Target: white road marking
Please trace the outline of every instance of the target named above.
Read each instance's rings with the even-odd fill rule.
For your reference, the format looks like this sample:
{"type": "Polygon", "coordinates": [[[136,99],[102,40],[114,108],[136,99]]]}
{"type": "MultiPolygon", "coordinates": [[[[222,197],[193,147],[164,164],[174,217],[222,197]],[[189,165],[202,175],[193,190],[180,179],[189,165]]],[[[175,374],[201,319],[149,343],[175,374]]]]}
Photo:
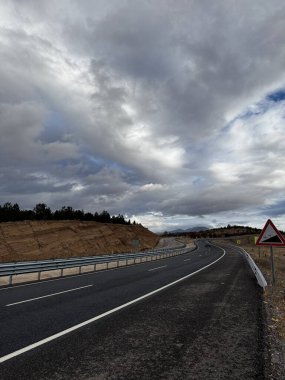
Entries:
{"type": "Polygon", "coordinates": [[[202,268],[168,284],[155,290],[135,299],[117,307],[101,314],[85,321],[69,328],[39,341],[15,351],[0,358],[0,364],[6,361],[22,354],[33,349],[67,334],[96,321],[116,312],[131,305],[140,301],[155,294],[176,284],[190,277],[211,266],[220,260],[225,256],[226,252],[222,247],[218,247],[223,250],[223,254],[217,259],[211,263],[202,268]]]}
{"type": "Polygon", "coordinates": [[[167,267],[167,265],[165,265],[163,266],[158,267],[151,269],[147,270],[149,271],[152,271],[163,268],[167,267]]]}
{"type": "Polygon", "coordinates": [[[186,261],[190,261],[191,259],[190,257],[189,259],[185,259],[184,262],[186,261]]]}
{"type": "Polygon", "coordinates": [[[34,298],[21,301],[5,305],[7,306],[7,307],[24,303],[30,302],[36,300],[53,296],[65,293],[74,291],[85,288],[94,286],[92,285],[86,285],[88,286],[84,286],[68,290],[55,293],[47,295],[34,298]]]}

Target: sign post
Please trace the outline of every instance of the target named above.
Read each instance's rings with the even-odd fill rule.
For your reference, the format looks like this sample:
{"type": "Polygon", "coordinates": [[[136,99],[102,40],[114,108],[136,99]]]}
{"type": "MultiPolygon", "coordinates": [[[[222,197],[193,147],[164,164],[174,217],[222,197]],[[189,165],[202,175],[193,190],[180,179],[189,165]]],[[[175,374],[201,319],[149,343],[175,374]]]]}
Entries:
{"type": "Polygon", "coordinates": [[[270,257],[271,263],[272,279],[272,283],[275,284],[275,268],[274,259],[273,252],[273,248],[274,247],[270,246],[270,257]]]}
{"type": "Polygon", "coordinates": [[[257,247],[258,246],[270,246],[270,259],[271,263],[272,279],[272,284],[275,284],[275,268],[273,250],[273,246],[285,246],[285,239],[277,229],[273,223],[269,218],[256,242],[257,247]]]}
{"type": "Polygon", "coordinates": [[[139,251],[140,244],[140,240],[138,239],[132,239],[132,245],[134,249],[135,252],[139,251]]]}

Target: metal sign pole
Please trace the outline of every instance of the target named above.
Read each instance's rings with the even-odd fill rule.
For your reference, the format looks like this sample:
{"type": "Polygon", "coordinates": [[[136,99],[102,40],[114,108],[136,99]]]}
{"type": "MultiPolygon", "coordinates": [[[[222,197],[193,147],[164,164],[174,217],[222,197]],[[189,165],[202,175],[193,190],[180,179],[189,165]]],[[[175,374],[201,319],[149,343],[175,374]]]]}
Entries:
{"type": "Polygon", "coordinates": [[[270,255],[271,263],[272,279],[272,283],[274,286],[275,282],[275,267],[274,263],[273,248],[274,247],[270,246],[270,255]]]}
{"type": "Polygon", "coordinates": [[[275,274],[274,256],[273,253],[273,246],[280,246],[285,247],[285,239],[270,219],[268,219],[263,229],[256,242],[256,245],[261,246],[270,246],[270,259],[271,263],[272,279],[272,285],[274,285],[276,281],[275,274]]]}

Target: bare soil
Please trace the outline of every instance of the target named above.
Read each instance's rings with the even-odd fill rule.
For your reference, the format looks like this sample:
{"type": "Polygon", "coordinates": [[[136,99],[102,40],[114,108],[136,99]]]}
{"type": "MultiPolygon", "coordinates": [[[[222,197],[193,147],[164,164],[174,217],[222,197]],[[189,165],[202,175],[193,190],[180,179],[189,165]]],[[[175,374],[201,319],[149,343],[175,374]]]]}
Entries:
{"type": "Polygon", "coordinates": [[[158,236],[140,225],[129,225],[107,224],[94,222],[72,221],[26,221],[22,222],[16,222],[0,223],[0,262],[6,262],[61,258],[100,255],[110,253],[115,253],[139,251],[155,247],[159,240],[158,236]]]}

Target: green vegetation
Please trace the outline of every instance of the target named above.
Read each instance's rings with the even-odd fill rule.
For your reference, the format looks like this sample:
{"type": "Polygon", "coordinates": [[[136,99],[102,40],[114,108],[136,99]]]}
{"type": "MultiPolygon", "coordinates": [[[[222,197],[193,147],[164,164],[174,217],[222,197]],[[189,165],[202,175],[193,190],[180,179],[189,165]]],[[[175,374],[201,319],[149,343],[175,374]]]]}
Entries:
{"type": "MultiPolygon", "coordinates": [[[[94,221],[102,223],[107,223],[120,224],[131,225],[131,220],[126,221],[123,215],[120,214],[115,216],[111,216],[108,211],[104,210],[100,213],[96,212],[93,214],[89,212],[86,213],[82,210],[76,210],[69,206],[64,206],[60,209],[53,212],[45,203],[39,203],[31,210],[21,210],[17,203],[13,204],[8,202],[1,206],[0,204],[0,222],[20,221],[27,220],[71,220],[94,221]]],[[[132,224],[136,224],[135,220],[132,224]]]]}

